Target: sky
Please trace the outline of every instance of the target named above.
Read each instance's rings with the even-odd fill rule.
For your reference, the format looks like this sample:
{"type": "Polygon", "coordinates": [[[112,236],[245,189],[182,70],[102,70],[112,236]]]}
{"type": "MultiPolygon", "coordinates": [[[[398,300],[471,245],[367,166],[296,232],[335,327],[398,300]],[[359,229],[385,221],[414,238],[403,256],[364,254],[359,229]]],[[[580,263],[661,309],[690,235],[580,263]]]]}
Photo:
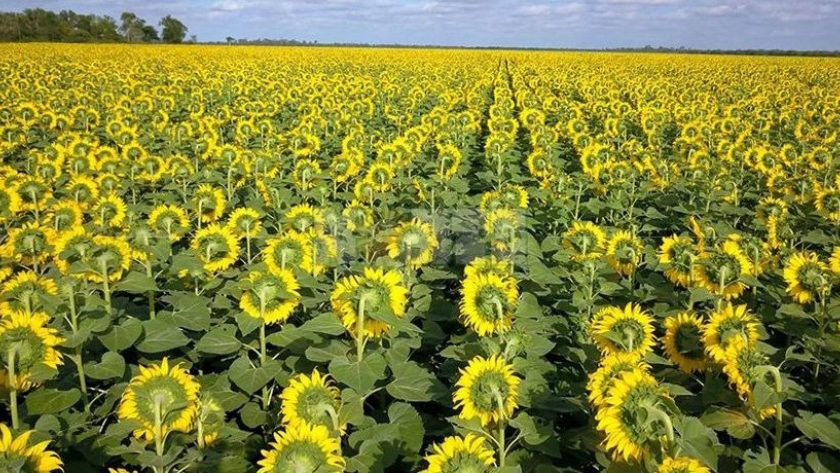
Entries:
{"type": "Polygon", "coordinates": [[[840,50],[840,0],[593,0],[585,1],[437,0],[16,0],[0,0],[0,12],[39,7],[56,11],[67,9],[80,13],[106,14],[118,18],[122,11],[132,11],[156,26],[161,17],[170,14],[183,22],[200,41],[224,41],[226,37],[256,39],[263,38],[344,43],[410,44],[452,46],[479,46],[601,49],[606,48],[655,46],[707,49],[759,49],[840,50]]]}

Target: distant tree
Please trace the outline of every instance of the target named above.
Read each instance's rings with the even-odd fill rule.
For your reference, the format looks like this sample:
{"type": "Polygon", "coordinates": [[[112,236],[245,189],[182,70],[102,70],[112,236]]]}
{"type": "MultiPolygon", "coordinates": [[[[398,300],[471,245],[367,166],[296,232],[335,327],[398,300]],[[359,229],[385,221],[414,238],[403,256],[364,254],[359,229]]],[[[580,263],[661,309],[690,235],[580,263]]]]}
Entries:
{"type": "Polygon", "coordinates": [[[152,25],[148,25],[144,24],[142,27],[142,40],[145,42],[151,42],[160,41],[160,37],[157,30],[152,25]]]}
{"type": "Polygon", "coordinates": [[[226,37],[226,41],[228,44],[232,44],[235,40],[235,38],[230,36],[228,36],[226,37]]]}
{"type": "Polygon", "coordinates": [[[144,37],[144,31],[145,21],[139,18],[135,13],[129,12],[123,12],[120,17],[121,23],[119,29],[120,34],[129,42],[134,42],[142,40],[144,37]]]}
{"type": "Polygon", "coordinates": [[[191,37],[190,38],[188,42],[194,44],[198,42],[197,39],[197,35],[193,34],[189,36],[191,37]]]}
{"type": "Polygon", "coordinates": [[[160,20],[159,24],[162,28],[162,38],[165,43],[182,43],[189,29],[179,20],[168,15],[160,20]]]}

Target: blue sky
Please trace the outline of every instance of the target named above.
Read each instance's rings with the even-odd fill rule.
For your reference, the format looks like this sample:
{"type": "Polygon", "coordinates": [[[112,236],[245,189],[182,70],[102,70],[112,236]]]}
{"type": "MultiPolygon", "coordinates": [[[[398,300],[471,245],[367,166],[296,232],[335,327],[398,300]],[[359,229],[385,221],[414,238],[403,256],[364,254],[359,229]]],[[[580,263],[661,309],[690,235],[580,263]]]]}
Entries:
{"type": "Polygon", "coordinates": [[[742,48],[817,49],[840,50],[840,0],[601,0],[579,1],[445,0],[226,0],[1,0],[0,10],[11,11],[40,7],[54,10],[71,9],[79,13],[107,14],[118,18],[121,11],[132,11],[156,26],[160,17],[170,14],[184,22],[200,41],[222,41],[228,36],[239,38],[281,38],[325,42],[355,42],[479,46],[591,48],[657,46],[734,49],[742,48]]]}

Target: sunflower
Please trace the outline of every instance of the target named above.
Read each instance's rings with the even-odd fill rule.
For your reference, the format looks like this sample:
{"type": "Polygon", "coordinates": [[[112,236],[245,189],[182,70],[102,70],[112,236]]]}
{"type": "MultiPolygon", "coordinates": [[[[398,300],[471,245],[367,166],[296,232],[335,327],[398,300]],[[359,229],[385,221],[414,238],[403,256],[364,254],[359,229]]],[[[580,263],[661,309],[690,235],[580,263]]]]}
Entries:
{"type": "MultiPolygon", "coordinates": [[[[91,282],[102,283],[107,276],[110,283],[119,281],[129,269],[133,258],[137,253],[130,245],[125,236],[114,237],[101,235],[97,235],[92,238],[90,247],[84,261],[92,270],[85,273],[85,278],[91,282]]],[[[84,244],[80,240],[76,242],[81,246],[84,244]]]]}
{"type": "Polygon", "coordinates": [[[206,394],[202,394],[196,420],[197,435],[200,435],[204,446],[208,446],[216,442],[219,438],[222,429],[225,425],[225,411],[215,398],[206,394]]]}
{"type": "Polygon", "coordinates": [[[554,163],[551,157],[544,149],[536,148],[528,155],[526,162],[530,175],[537,179],[544,179],[550,177],[554,171],[554,163]]]}
{"type": "Polygon", "coordinates": [[[697,255],[696,248],[690,237],[672,235],[674,236],[664,238],[658,255],[660,264],[666,267],[665,274],[669,281],[678,286],[685,288],[690,286],[694,273],[693,269],[697,255]]]}
{"type": "MultiPolygon", "coordinates": [[[[0,308],[3,312],[20,311],[27,313],[31,313],[37,310],[41,305],[42,299],[46,296],[56,296],[58,293],[58,288],[54,280],[46,276],[41,276],[34,272],[30,271],[21,271],[0,286],[0,308]],[[11,303],[6,301],[14,301],[11,303]]],[[[4,315],[0,313],[0,318],[4,315]]]]}
{"type": "Polygon", "coordinates": [[[263,273],[257,271],[249,273],[245,281],[245,286],[240,301],[240,307],[245,313],[254,318],[260,319],[267,325],[285,322],[300,302],[299,283],[291,271],[287,269],[276,272],[263,273]]]}
{"type": "Polygon", "coordinates": [[[729,239],[716,247],[710,252],[703,253],[694,266],[694,279],[697,284],[712,293],[721,295],[726,299],[738,298],[746,289],[747,285],[739,280],[743,276],[753,274],[752,264],[743,251],[738,242],[733,239],[729,239]]]}
{"type": "Polygon", "coordinates": [[[295,186],[304,191],[311,189],[317,184],[316,180],[321,173],[321,168],[319,164],[316,160],[303,158],[305,159],[298,159],[292,172],[295,186]]]}
{"type": "Polygon", "coordinates": [[[595,372],[590,375],[587,383],[588,399],[593,406],[599,409],[606,406],[606,400],[612,390],[615,380],[620,377],[622,373],[629,372],[637,369],[646,372],[650,371],[650,366],[646,363],[639,361],[639,359],[635,354],[623,352],[618,352],[608,355],[601,359],[599,368],[595,372]]]}
{"type": "Polygon", "coordinates": [[[376,161],[370,165],[364,180],[372,183],[373,189],[376,192],[387,192],[390,188],[392,182],[395,176],[395,173],[392,165],[387,162],[381,161],[376,161]]]}
{"type": "Polygon", "coordinates": [[[462,290],[462,299],[460,305],[460,312],[465,324],[474,330],[481,336],[507,332],[511,327],[519,296],[516,282],[511,276],[502,276],[492,273],[488,273],[465,278],[462,290]]]}
{"type": "Polygon", "coordinates": [[[528,192],[522,186],[508,183],[504,183],[499,189],[498,192],[502,200],[508,207],[513,208],[528,209],[529,199],[528,192]]]}
{"type": "Polygon", "coordinates": [[[499,208],[489,212],[486,217],[484,228],[490,239],[493,247],[501,251],[513,251],[517,234],[521,225],[521,217],[515,212],[506,208],[499,208]]]}
{"type": "Polygon", "coordinates": [[[571,254],[572,260],[581,262],[598,259],[602,254],[606,239],[604,231],[598,226],[591,222],[585,222],[575,221],[570,229],[565,232],[563,236],[563,245],[571,254]]]}
{"type": "Polygon", "coordinates": [[[494,451],[486,446],[484,437],[469,432],[465,437],[452,436],[445,438],[441,444],[433,444],[431,448],[433,453],[426,455],[425,459],[428,464],[427,468],[419,473],[448,473],[452,472],[477,473],[489,473],[495,470],[495,464],[494,451]]]}
{"type": "Polygon", "coordinates": [[[7,472],[16,471],[38,473],[48,473],[56,471],[62,471],[63,464],[58,454],[46,449],[50,441],[41,442],[32,446],[28,446],[30,438],[34,431],[25,431],[15,438],[6,424],[0,422],[0,471],[7,472]]]}
{"type": "Polygon", "coordinates": [[[256,463],[261,467],[256,473],[313,472],[336,473],[345,471],[345,461],[340,453],[340,440],[332,436],[327,428],[321,425],[312,426],[304,424],[289,425],[284,431],[274,433],[274,442],[269,443],[271,450],[260,450],[263,458],[256,463]]]}
{"type": "Polygon", "coordinates": [[[374,182],[366,177],[356,182],[353,189],[355,199],[369,205],[373,204],[375,195],[377,191],[374,182]]]}
{"type": "Polygon", "coordinates": [[[204,269],[209,273],[214,273],[226,270],[234,264],[239,256],[239,245],[235,236],[226,228],[216,223],[197,231],[190,247],[197,252],[199,257],[204,264],[204,269]]]}
{"type": "Polygon", "coordinates": [[[678,457],[674,458],[670,457],[666,457],[658,467],[655,473],[711,473],[711,470],[706,467],[699,461],[690,457],[678,457]]]}
{"type": "Polygon", "coordinates": [[[26,223],[21,227],[9,229],[6,242],[0,249],[0,255],[4,255],[26,266],[40,265],[46,262],[50,257],[57,238],[55,231],[51,228],[35,222],[33,223],[26,223]]]}
{"type": "Polygon", "coordinates": [[[452,178],[458,171],[462,158],[462,153],[457,147],[448,144],[438,146],[437,166],[436,171],[438,176],[442,179],[447,180],[452,178]]]}
{"type": "Polygon", "coordinates": [[[817,254],[813,252],[799,252],[792,255],[788,260],[783,271],[783,276],[787,285],[786,292],[792,296],[795,301],[801,304],[806,304],[822,296],[824,297],[830,291],[828,271],[830,267],[820,260],[817,254]]]}
{"type": "Polygon", "coordinates": [[[263,258],[268,268],[269,272],[276,274],[291,267],[300,267],[305,262],[312,261],[312,247],[311,240],[307,235],[294,230],[289,230],[275,238],[268,240],[266,248],[263,251],[263,258]]]}
{"type": "Polygon", "coordinates": [[[346,220],[346,226],[349,231],[359,231],[370,228],[374,222],[374,215],[371,208],[354,199],[345,207],[342,213],[346,220]]]}
{"type": "Polygon", "coordinates": [[[501,192],[494,190],[483,192],[479,206],[480,211],[484,216],[498,209],[508,208],[501,192]]]}
{"type": "Polygon", "coordinates": [[[361,276],[355,275],[344,277],[337,281],[335,287],[330,296],[330,300],[333,311],[341,318],[343,324],[353,337],[357,336],[358,327],[356,325],[359,318],[359,310],[364,309],[363,329],[365,337],[380,337],[391,328],[387,323],[375,318],[377,314],[385,313],[401,318],[405,313],[405,308],[408,297],[408,289],[404,286],[400,273],[394,270],[388,270],[366,267],[361,276]]]}
{"type": "Polygon", "coordinates": [[[659,409],[662,404],[663,393],[659,382],[654,377],[639,369],[622,373],[615,381],[605,402],[607,406],[600,410],[596,416],[598,429],[606,434],[605,445],[606,449],[611,451],[615,460],[621,459],[626,462],[638,462],[649,457],[650,451],[648,444],[659,439],[661,431],[656,421],[639,413],[649,408],[659,409]]]}
{"type": "Polygon", "coordinates": [[[199,217],[200,222],[211,223],[218,221],[224,213],[226,204],[225,194],[221,189],[217,189],[208,184],[202,184],[197,189],[192,200],[195,210],[199,217]]]}
{"type": "Polygon", "coordinates": [[[759,323],[755,316],[749,312],[746,305],[735,306],[729,301],[724,307],[711,313],[708,321],[703,328],[703,342],[706,351],[713,360],[718,363],[724,363],[726,359],[726,350],[735,338],[743,338],[750,344],[755,344],[759,338],[758,328],[759,323]]]}
{"type": "Polygon", "coordinates": [[[85,210],[99,198],[99,187],[96,181],[88,177],[79,175],[72,178],[63,188],[63,194],[75,201],[85,210]]]}
{"type": "Polygon", "coordinates": [[[458,370],[462,374],[455,385],[456,389],[453,398],[456,408],[460,408],[459,418],[466,420],[478,418],[484,427],[512,417],[513,413],[517,406],[517,398],[521,379],[517,377],[512,364],[507,364],[504,358],[498,355],[494,355],[486,359],[480,356],[472,358],[465,369],[458,370]]]}
{"type": "Polygon", "coordinates": [[[140,373],[132,378],[122,395],[117,412],[119,420],[137,420],[142,426],[134,431],[134,436],[148,440],[164,439],[169,432],[189,432],[199,411],[200,385],[189,372],[178,364],[170,366],[168,358],[164,357],[160,365],[154,364],[148,367],[138,366],[140,373]]]}
{"type": "Polygon", "coordinates": [[[347,181],[352,177],[356,175],[360,172],[361,166],[364,160],[364,156],[360,153],[356,152],[351,152],[349,153],[343,153],[333,157],[329,167],[330,171],[330,175],[336,183],[342,183],[347,181]]]}
{"type": "Polygon", "coordinates": [[[41,365],[54,369],[63,364],[62,354],[54,348],[65,341],[59,334],[58,330],[48,327],[50,316],[42,312],[29,313],[14,311],[0,319],[0,360],[6,371],[6,376],[14,370],[16,379],[7,379],[7,383],[20,391],[26,391],[35,384],[31,380],[32,370],[41,365]]]}
{"type": "Polygon", "coordinates": [[[302,260],[300,266],[301,269],[314,276],[322,275],[328,268],[335,265],[338,254],[338,248],[336,239],[332,236],[311,228],[303,235],[308,239],[309,245],[309,251],[308,258],[302,260]]]}
{"type": "Polygon", "coordinates": [[[288,387],[284,388],[279,397],[282,402],[281,407],[282,423],[288,426],[302,424],[310,426],[320,425],[330,429],[334,428],[340,403],[340,394],[339,389],[335,387],[327,375],[322,375],[316,368],[310,375],[299,374],[291,379],[288,387]]]}
{"type": "Polygon", "coordinates": [[[706,366],[706,361],[703,342],[703,321],[699,316],[689,313],[681,313],[674,317],[669,317],[665,322],[665,334],[662,341],[664,350],[670,360],[677,365],[679,369],[687,373],[703,370],[706,366]]]}
{"type": "Polygon", "coordinates": [[[506,260],[496,258],[494,254],[487,257],[478,257],[474,259],[465,267],[464,272],[467,279],[476,277],[482,275],[494,274],[501,278],[506,278],[514,283],[516,279],[512,279],[513,271],[511,264],[506,260]]]}
{"type": "Polygon", "coordinates": [[[230,214],[226,227],[230,232],[240,238],[249,238],[259,232],[261,228],[260,215],[256,210],[249,208],[238,208],[230,214]]]}
{"type": "Polygon", "coordinates": [[[829,268],[831,272],[836,276],[834,277],[840,276],[840,247],[835,247],[829,259],[829,268]]]}
{"type": "Polygon", "coordinates": [[[55,231],[58,234],[78,228],[83,225],[84,217],[84,212],[80,205],[74,201],[70,200],[66,200],[58,202],[50,208],[50,212],[47,216],[47,222],[55,231]]]}
{"type": "Polygon", "coordinates": [[[629,353],[641,360],[646,354],[652,351],[655,343],[653,321],[652,317],[642,310],[640,306],[628,302],[624,309],[617,307],[609,307],[602,309],[596,313],[591,324],[591,330],[592,338],[599,347],[604,355],[616,353],[629,353]]]}
{"type": "Polygon", "coordinates": [[[6,222],[12,219],[21,211],[22,205],[21,198],[16,187],[10,186],[5,188],[0,188],[0,223],[6,222]]]}
{"type": "Polygon", "coordinates": [[[182,208],[176,205],[171,205],[164,204],[154,208],[149,215],[148,220],[149,226],[157,232],[166,234],[168,239],[173,242],[180,240],[190,229],[190,222],[186,211],[182,208]]]}
{"type": "Polygon", "coordinates": [[[300,204],[293,207],[285,213],[286,225],[286,229],[291,230],[295,230],[302,233],[312,228],[319,232],[322,228],[324,223],[324,215],[322,210],[315,208],[308,204],[300,204]]]}
{"type": "Polygon", "coordinates": [[[391,233],[388,239],[387,249],[390,257],[398,261],[405,262],[411,269],[418,269],[432,260],[435,251],[438,247],[438,241],[431,225],[416,218],[410,221],[399,224],[391,233]]]}
{"type": "Polygon", "coordinates": [[[749,342],[741,337],[734,337],[726,348],[723,362],[722,371],[728,376],[730,383],[734,386],[740,397],[744,400],[749,400],[752,395],[754,384],[761,379],[755,368],[768,364],[767,357],[758,350],[757,344],[749,342]]]}
{"type": "Polygon", "coordinates": [[[827,220],[834,222],[840,222],[840,189],[833,187],[829,187],[821,190],[817,193],[814,200],[814,204],[817,210],[823,214],[827,220]]]}
{"type": "Polygon", "coordinates": [[[98,199],[91,211],[95,224],[100,227],[107,228],[121,228],[126,218],[126,205],[124,201],[117,196],[112,194],[98,199]]]}
{"type": "Polygon", "coordinates": [[[607,261],[614,270],[622,275],[628,275],[633,274],[641,261],[644,249],[642,242],[628,231],[619,231],[610,237],[607,243],[606,248],[607,261]]]}

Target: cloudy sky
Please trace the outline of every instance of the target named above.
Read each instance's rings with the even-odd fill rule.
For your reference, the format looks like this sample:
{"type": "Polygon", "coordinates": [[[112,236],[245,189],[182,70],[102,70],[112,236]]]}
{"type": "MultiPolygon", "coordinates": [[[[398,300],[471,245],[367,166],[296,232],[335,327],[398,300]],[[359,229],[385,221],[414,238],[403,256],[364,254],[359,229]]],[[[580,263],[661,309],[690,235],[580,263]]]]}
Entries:
{"type": "Polygon", "coordinates": [[[657,46],[730,49],[745,48],[813,49],[840,50],[840,0],[591,0],[587,1],[439,0],[43,0],[0,0],[0,10],[11,11],[40,7],[54,10],[71,9],[79,13],[107,14],[118,18],[121,11],[132,11],[155,25],[160,17],[170,14],[184,22],[200,41],[222,41],[228,36],[239,38],[281,38],[323,42],[353,42],[481,46],[591,48],[657,46]]]}

